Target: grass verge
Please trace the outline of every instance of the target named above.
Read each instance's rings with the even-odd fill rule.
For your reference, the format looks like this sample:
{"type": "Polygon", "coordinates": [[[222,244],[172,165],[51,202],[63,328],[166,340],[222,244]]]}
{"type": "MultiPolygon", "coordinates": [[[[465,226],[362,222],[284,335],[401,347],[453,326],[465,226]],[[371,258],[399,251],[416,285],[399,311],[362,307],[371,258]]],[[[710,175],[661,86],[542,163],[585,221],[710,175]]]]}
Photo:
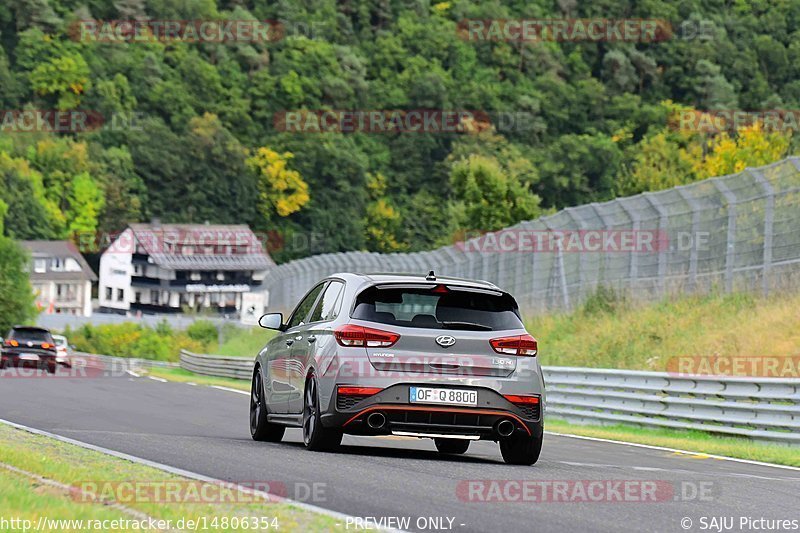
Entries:
{"type": "MultiPolygon", "coordinates": [[[[208,499],[200,498],[204,503],[171,503],[144,501],[152,498],[136,497],[141,501],[131,502],[124,495],[132,495],[132,490],[112,492],[123,496],[124,501],[116,501],[132,512],[111,507],[102,503],[88,502],[64,489],[48,485],[26,475],[12,472],[0,466],[0,492],[3,496],[0,511],[6,519],[17,518],[30,520],[35,526],[41,515],[53,520],[110,520],[119,519],[138,520],[135,513],[143,513],[154,518],[171,521],[172,529],[187,529],[176,527],[180,520],[206,520],[208,525],[216,518],[219,531],[253,530],[252,523],[247,525],[231,523],[233,518],[254,520],[263,517],[275,519],[280,531],[330,531],[336,527],[336,519],[285,503],[263,502],[252,503],[245,497],[208,499]],[[222,525],[223,516],[229,521],[222,525]]],[[[164,490],[165,486],[185,487],[182,493],[192,502],[190,487],[197,487],[199,483],[152,468],[0,424],[0,462],[71,487],[86,487],[85,483],[99,483],[102,488],[121,483],[135,481],[150,483],[150,491],[164,490]]],[[[78,531],[79,526],[62,524],[47,524],[41,531],[78,531]]],[[[119,531],[124,529],[104,526],[106,531],[119,531]]]]}
{"type": "Polygon", "coordinates": [[[526,321],[527,328],[539,341],[541,365],[667,371],[667,361],[676,356],[791,356],[800,351],[800,295],[759,298],[742,294],[694,296],[683,296],[648,305],[635,304],[610,289],[601,289],[587,300],[579,309],[569,314],[549,314],[531,318],[526,321]]]}
{"type": "Polygon", "coordinates": [[[796,447],[756,442],[747,439],[732,437],[722,437],[699,431],[684,431],[667,429],[643,428],[622,425],[606,426],[596,426],[572,424],[562,420],[549,418],[546,422],[546,430],[554,432],[664,447],[706,454],[720,455],[761,462],[800,467],[800,449],[796,447]]]}
{"type": "Polygon", "coordinates": [[[223,329],[223,341],[213,352],[214,354],[231,357],[239,357],[254,358],[267,343],[277,332],[257,327],[238,327],[228,326],[223,329]]]}

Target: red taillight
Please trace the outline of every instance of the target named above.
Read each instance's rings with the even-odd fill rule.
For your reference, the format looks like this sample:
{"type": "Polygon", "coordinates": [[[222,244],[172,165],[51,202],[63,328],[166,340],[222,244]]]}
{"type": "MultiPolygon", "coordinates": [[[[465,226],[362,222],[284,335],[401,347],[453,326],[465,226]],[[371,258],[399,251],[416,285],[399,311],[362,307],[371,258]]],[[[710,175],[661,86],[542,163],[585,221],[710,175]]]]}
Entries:
{"type": "Polygon", "coordinates": [[[19,345],[18,341],[12,339],[10,340],[6,340],[5,343],[7,346],[18,347],[19,345]]]}
{"type": "Polygon", "coordinates": [[[345,396],[370,396],[378,393],[382,391],[382,388],[372,387],[344,386],[338,386],[338,394],[345,396]]]}
{"type": "Polygon", "coordinates": [[[495,352],[506,355],[530,356],[535,358],[538,348],[537,341],[531,335],[523,335],[493,339],[489,341],[495,352]]]}
{"type": "Polygon", "coordinates": [[[395,333],[354,325],[346,325],[334,331],[334,335],[338,343],[343,346],[354,347],[354,346],[375,347],[388,347],[394,345],[401,336],[395,333]]]}
{"type": "Polygon", "coordinates": [[[504,398],[512,403],[525,405],[532,404],[539,404],[540,400],[539,396],[532,396],[510,395],[504,395],[504,398]]]}

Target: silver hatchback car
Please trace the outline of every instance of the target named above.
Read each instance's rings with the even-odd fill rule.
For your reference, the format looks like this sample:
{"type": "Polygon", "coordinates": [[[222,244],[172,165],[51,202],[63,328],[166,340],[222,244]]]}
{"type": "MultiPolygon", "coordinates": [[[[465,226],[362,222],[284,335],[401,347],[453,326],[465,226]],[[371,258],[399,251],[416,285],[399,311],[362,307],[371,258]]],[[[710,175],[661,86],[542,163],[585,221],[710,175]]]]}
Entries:
{"type": "Polygon", "coordinates": [[[395,435],[433,439],[440,453],[465,454],[472,440],[496,440],[506,463],[530,465],[537,461],[542,447],[545,395],[542,374],[537,357],[537,342],[524,328],[515,298],[489,282],[439,277],[432,272],[425,275],[340,273],[322,280],[305,295],[285,323],[281,313],[266,314],[260,318],[260,326],[279,331],[260,352],[255,360],[250,406],[250,426],[253,440],[280,442],[286,427],[302,427],[305,446],[312,450],[332,450],[341,443],[342,435],[395,435]]]}

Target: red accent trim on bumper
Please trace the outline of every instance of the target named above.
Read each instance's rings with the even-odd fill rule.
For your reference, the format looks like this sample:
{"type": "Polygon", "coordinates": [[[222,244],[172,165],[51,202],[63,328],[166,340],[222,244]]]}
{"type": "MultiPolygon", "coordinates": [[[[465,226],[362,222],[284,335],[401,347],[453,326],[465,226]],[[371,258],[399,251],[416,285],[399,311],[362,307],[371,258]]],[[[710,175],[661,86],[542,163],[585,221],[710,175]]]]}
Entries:
{"type": "Polygon", "coordinates": [[[511,418],[515,420],[525,429],[529,436],[533,435],[522,419],[512,413],[500,410],[480,409],[458,408],[427,407],[417,406],[391,405],[374,405],[365,409],[352,417],[344,423],[342,427],[345,427],[356,419],[372,411],[400,411],[405,410],[422,411],[445,412],[471,414],[487,414],[503,416],[511,418]]]}

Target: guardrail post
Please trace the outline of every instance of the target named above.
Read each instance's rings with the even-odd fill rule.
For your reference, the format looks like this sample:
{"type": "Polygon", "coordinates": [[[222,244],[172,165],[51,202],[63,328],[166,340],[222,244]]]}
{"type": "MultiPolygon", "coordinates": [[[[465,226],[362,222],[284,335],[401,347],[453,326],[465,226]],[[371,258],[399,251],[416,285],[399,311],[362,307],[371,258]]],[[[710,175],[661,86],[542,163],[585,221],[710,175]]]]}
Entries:
{"type": "MultiPolygon", "coordinates": [[[[581,291],[584,290],[584,282],[585,278],[584,274],[586,269],[586,250],[582,249],[579,253],[578,275],[577,284],[578,300],[581,301],[582,299],[581,291]]],[[[582,219],[574,215],[575,208],[566,208],[564,211],[576,225],[579,232],[583,232],[586,228],[582,219]]],[[[582,241],[584,238],[584,234],[580,235],[582,241]]],[[[562,270],[563,268],[563,260],[562,262],[562,270]]]]}
{"type": "Polygon", "coordinates": [[[693,197],[687,191],[685,186],[675,188],[678,193],[690,207],[692,211],[692,247],[690,251],[689,278],[689,286],[691,291],[696,290],[698,256],[699,252],[698,247],[699,219],[701,208],[693,197]]]}
{"type": "MultiPolygon", "coordinates": [[[[596,203],[591,203],[589,206],[601,220],[606,230],[611,230],[614,224],[609,218],[607,214],[603,212],[601,208],[602,206],[596,203]]],[[[603,250],[603,261],[602,276],[598,274],[598,283],[601,283],[601,276],[603,281],[607,281],[607,273],[609,269],[609,254],[608,250],[603,250]]]]}
{"type": "MultiPolygon", "coordinates": [[[[636,235],[639,233],[640,227],[640,219],[634,210],[628,208],[623,200],[614,200],[622,209],[628,216],[631,221],[632,229],[636,235]]],[[[638,277],[638,251],[629,253],[629,284],[638,277]]]]}
{"type": "Polygon", "coordinates": [[[735,249],[736,219],[737,199],[724,182],[724,181],[718,178],[713,178],[711,181],[725,198],[727,203],[727,213],[728,217],[727,226],[727,240],[725,264],[725,292],[730,294],[733,290],[733,268],[736,250],[735,249]]]}
{"type": "Polygon", "coordinates": [[[763,175],[760,170],[748,167],[746,171],[755,178],[766,194],[765,202],[764,223],[763,259],[762,272],[762,291],[765,296],[769,294],[769,275],[771,270],[773,247],[772,248],[773,238],[774,210],[775,202],[774,189],[772,185],[763,175]]]}
{"type": "MultiPolygon", "coordinates": [[[[641,196],[647,200],[654,209],[659,215],[659,229],[660,237],[664,237],[665,229],[668,225],[668,214],[661,204],[649,193],[645,192],[641,196]]],[[[664,294],[666,285],[666,263],[667,259],[665,247],[663,244],[659,246],[658,261],[658,279],[659,289],[662,295],[664,294]]]]}

